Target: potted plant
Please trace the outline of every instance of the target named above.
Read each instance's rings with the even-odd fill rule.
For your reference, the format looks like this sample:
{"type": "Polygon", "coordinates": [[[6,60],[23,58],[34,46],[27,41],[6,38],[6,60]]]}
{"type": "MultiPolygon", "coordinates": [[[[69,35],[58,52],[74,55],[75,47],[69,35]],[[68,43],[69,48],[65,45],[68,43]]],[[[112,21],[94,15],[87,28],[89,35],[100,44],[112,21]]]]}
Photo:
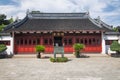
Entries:
{"type": "Polygon", "coordinates": [[[85,48],[85,45],[84,44],[76,43],[73,45],[73,47],[75,51],[75,57],[78,58],[80,57],[80,51],[85,48]]]}
{"type": "Polygon", "coordinates": [[[116,41],[112,41],[114,42],[110,45],[110,49],[113,51],[116,51],[116,56],[119,56],[120,54],[120,44],[116,41]]]}
{"type": "Polygon", "coordinates": [[[41,45],[36,45],[35,49],[36,49],[37,54],[37,58],[41,58],[41,53],[45,51],[45,46],[41,45]]]}

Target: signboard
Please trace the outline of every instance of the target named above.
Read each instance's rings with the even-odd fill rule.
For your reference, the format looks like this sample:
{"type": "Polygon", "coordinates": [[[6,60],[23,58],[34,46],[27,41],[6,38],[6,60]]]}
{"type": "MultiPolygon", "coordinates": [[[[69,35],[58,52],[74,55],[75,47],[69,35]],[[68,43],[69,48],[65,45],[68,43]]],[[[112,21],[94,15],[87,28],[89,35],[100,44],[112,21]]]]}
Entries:
{"type": "Polygon", "coordinates": [[[64,57],[64,47],[55,46],[54,49],[54,58],[56,58],[56,54],[61,54],[62,57],[64,57]]]}

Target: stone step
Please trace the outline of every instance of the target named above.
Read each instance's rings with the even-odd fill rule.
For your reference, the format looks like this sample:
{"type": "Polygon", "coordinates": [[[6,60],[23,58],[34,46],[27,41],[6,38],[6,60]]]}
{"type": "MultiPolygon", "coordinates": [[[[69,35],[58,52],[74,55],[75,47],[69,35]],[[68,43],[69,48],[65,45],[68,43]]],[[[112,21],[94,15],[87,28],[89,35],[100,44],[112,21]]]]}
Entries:
{"type": "MultiPolygon", "coordinates": [[[[36,54],[17,54],[16,56],[15,54],[13,58],[36,58],[36,54]]],[[[82,55],[90,57],[109,57],[109,55],[105,54],[82,54],[82,55]]],[[[51,54],[41,54],[41,57],[44,58],[53,57],[55,55],[51,54]]],[[[65,57],[71,58],[75,58],[74,54],[64,54],[65,57]]],[[[60,57],[61,57],[61,54],[58,54],[55,56],[60,57]]]]}

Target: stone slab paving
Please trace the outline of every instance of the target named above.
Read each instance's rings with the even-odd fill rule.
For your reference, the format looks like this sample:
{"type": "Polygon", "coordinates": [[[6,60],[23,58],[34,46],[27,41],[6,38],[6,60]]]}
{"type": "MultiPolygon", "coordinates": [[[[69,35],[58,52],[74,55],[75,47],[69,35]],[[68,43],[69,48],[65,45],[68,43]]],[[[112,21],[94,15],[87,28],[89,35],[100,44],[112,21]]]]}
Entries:
{"type": "MultiPolygon", "coordinates": [[[[16,54],[18,55],[14,55],[14,58],[36,58],[36,54],[16,54]]],[[[98,54],[100,53],[96,54],[88,53],[90,54],[83,53],[85,54],[81,54],[83,55],[93,57],[110,57],[109,55],[103,54],[98,54]]],[[[41,54],[42,57],[54,57],[54,55],[52,54],[41,54]]],[[[75,57],[72,53],[70,54],[64,54],[64,56],[66,56],[70,58],[75,58],[75,57]]],[[[55,56],[60,57],[61,57],[61,54],[58,54],[55,56]]]]}
{"type": "Polygon", "coordinates": [[[92,57],[88,58],[68,58],[71,60],[66,63],[53,63],[48,60],[50,59],[45,59],[27,58],[20,58],[4,59],[0,59],[0,80],[120,80],[120,58],[102,57],[92,57]]]}

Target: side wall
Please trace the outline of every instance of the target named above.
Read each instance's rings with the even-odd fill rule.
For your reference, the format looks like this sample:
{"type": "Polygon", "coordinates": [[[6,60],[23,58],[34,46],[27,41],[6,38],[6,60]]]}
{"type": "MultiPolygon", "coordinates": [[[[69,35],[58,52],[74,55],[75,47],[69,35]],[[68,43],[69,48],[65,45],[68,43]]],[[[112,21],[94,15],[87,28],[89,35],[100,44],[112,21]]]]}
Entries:
{"type": "MultiPolygon", "coordinates": [[[[120,44],[120,35],[114,34],[110,34],[108,35],[104,35],[104,41],[107,40],[111,40],[112,41],[117,40],[120,44]]],[[[110,45],[107,45],[106,43],[105,48],[105,53],[109,54],[114,53],[115,53],[115,51],[111,51],[110,49],[110,45]]]]}
{"type": "Polygon", "coordinates": [[[105,49],[106,51],[105,46],[105,37],[104,39],[105,36],[103,32],[101,36],[102,38],[102,50],[101,54],[106,54],[106,52],[105,49]]]}
{"type": "Polygon", "coordinates": [[[1,36],[0,38],[0,41],[7,41],[5,40],[10,41],[10,45],[7,45],[7,50],[6,50],[8,55],[11,54],[13,54],[13,38],[9,35],[5,36],[1,36]]]}

